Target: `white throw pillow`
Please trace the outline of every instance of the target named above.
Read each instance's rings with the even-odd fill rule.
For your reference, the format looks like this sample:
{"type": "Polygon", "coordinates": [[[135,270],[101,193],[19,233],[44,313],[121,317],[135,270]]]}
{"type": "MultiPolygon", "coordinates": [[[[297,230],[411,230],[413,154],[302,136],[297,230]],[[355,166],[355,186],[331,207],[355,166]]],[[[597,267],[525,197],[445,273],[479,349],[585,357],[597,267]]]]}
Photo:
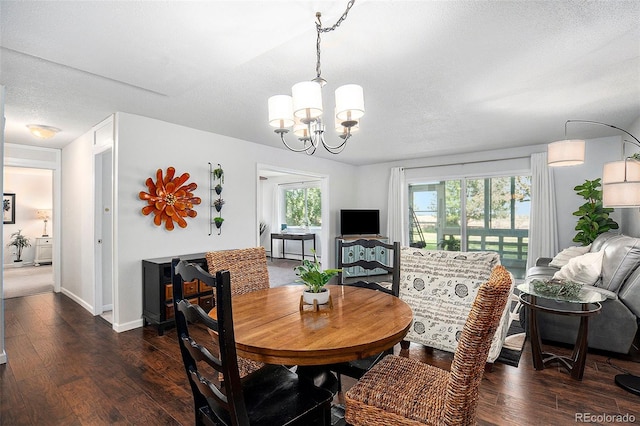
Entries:
{"type": "Polygon", "coordinates": [[[554,274],[553,278],[556,279],[566,280],[587,285],[593,285],[599,278],[601,273],[604,251],[603,250],[593,253],[587,253],[570,259],[567,264],[554,274]]]}
{"type": "Polygon", "coordinates": [[[569,247],[563,250],[555,256],[549,264],[549,265],[554,267],[561,268],[567,264],[569,260],[578,256],[588,253],[591,247],[591,244],[587,246],[575,246],[569,247]]]}

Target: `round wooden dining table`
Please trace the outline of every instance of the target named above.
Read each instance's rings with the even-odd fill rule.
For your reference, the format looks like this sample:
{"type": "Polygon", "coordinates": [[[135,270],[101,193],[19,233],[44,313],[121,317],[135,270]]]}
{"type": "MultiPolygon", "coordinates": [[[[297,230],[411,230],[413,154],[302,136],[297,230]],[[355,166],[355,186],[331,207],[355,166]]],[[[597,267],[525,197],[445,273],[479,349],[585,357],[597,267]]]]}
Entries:
{"type": "MultiPolygon", "coordinates": [[[[300,298],[304,287],[300,285],[289,285],[245,293],[232,298],[233,319],[237,354],[242,357],[271,364],[298,365],[302,366],[323,365],[365,358],[385,350],[400,342],[407,332],[412,322],[412,309],[402,300],[384,292],[356,287],[337,285],[326,286],[330,291],[333,306],[322,305],[315,312],[312,305],[306,305],[300,311],[300,298]]],[[[215,308],[209,314],[215,318],[215,308]]]]}

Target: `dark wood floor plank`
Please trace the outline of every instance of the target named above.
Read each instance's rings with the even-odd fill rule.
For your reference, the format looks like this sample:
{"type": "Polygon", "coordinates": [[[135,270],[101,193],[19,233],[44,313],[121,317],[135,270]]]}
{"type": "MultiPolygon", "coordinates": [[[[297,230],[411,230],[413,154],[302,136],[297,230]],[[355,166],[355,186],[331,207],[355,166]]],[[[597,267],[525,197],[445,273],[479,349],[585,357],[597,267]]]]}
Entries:
{"type": "Polygon", "coordinates": [[[100,424],[105,422],[109,424],[127,424],[126,420],[115,405],[112,400],[108,399],[99,386],[94,383],[91,377],[87,376],[67,383],[59,387],[61,394],[69,403],[75,415],[82,424],[100,424]],[[81,399],[77,395],[82,395],[81,399]]]}
{"type": "MultiPolygon", "coordinates": [[[[32,424],[60,424],[64,419],[75,418],[75,415],[71,407],[63,396],[60,390],[44,371],[42,373],[28,377],[17,382],[25,404],[26,410],[32,420],[32,424]]],[[[77,395],[77,398],[83,398],[85,395],[77,395]]]]}
{"type": "MultiPolygon", "coordinates": [[[[117,334],[106,321],[91,314],[65,296],[50,293],[5,300],[6,342],[9,363],[0,367],[0,423],[10,425],[55,424],[73,425],[144,424],[191,425],[194,421],[192,399],[180,357],[175,329],[170,329],[161,337],[152,326],[117,334]]],[[[621,369],[640,375],[640,363],[589,352],[583,381],[572,380],[566,371],[557,366],[536,372],[532,365],[530,346],[527,341],[518,368],[500,364],[494,365],[492,372],[485,374],[480,386],[477,422],[481,425],[529,425],[574,424],[576,413],[585,412],[596,414],[631,414],[640,422],[640,398],[617,387],[612,379],[621,369]]],[[[395,348],[396,354],[417,359],[448,370],[453,358],[452,354],[412,344],[407,351],[395,348]]],[[[569,354],[570,348],[545,345],[554,352],[569,354]]],[[[352,386],[356,380],[343,376],[343,391],[352,386]]],[[[334,401],[344,402],[344,394],[339,392],[334,401]]],[[[196,330],[200,339],[209,338],[205,332],[196,330]]]]}
{"type": "Polygon", "coordinates": [[[29,424],[31,421],[28,414],[20,391],[11,370],[10,365],[0,366],[0,424],[14,425],[29,424]]]}

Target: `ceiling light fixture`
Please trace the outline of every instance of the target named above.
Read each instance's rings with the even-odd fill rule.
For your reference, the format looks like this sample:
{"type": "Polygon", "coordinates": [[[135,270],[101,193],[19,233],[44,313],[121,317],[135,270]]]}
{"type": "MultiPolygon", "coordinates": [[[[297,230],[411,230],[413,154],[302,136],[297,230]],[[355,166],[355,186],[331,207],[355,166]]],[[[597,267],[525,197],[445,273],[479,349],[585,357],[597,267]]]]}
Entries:
{"type": "MultiPolygon", "coordinates": [[[[320,51],[321,33],[333,31],[345,20],[355,0],[350,0],[344,13],[332,27],[322,28],[320,11],[316,13],[316,26],[317,36],[316,51],[317,55],[316,70],[316,76],[313,80],[297,83],[292,88],[292,96],[286,95],[276,95],[268,98],[269,124],[277,129],[273,131],[280,135],[282,141],[287,148],[295,152],[305,152],[309,155],[313,155],[320,144],[330,153],[335,154],[341,153],[353,132],[359,128],[359,120],[365,113],[363,89],[360,85],[352,84],[344,85],[335,90],[335,127],[343,141],[334,146],[327,144],[324,133],[327,126],[323,119],[323,108],[321,88],[327,83],[321,76],[320,51]],[[285,141],[285,135],[288,131],[293,127],[293,133],[302,144],[299,148],[292,147],[285,141]]],[[[331,127],[333,123],[329,122],[328,126],[331,127]]]]}
{"type": "Polygon", "coordinates": [[[584,123],[605,126],[621,131],[631,137],[633,141],[623,139],[623,160],[604,164],[602,181],[603,189],[603,207],[616,207],[621,208],[640,207],[640,159],[638,154],[628,157],[624,155],[624,143],[630,143],[640,148],[640,140],[627,131],[613,125],[594,121],[582,120],[568,120],[565,124],[565,140],[548,144],[548,166],[565,166],[576,165],[584,163],[585,153],[585,140],[567,140],[567,123],[584,123]]]}
{"type": "Polygon", "coordinates": [[[51,138],[61,131],[61,130],[55,127],[43,125],[29,124],[25,126],[29,129],[29,130],[32,135],[41,139],[47,139],[51,138]]]}

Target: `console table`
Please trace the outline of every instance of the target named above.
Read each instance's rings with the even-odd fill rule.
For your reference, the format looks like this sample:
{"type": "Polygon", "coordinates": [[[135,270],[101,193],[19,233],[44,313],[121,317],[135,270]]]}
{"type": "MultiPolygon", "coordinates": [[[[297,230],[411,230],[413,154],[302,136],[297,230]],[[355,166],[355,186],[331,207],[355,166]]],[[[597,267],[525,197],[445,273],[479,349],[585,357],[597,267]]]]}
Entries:
{"type": "MultiPolygon", "coordinates": [[[[205,253],[194,254],[142,260],[143,278],[143,318],[145,325],[149,324],[156,325],[159,335],[163,335],[165,329],[174,325],[173,287],[171,279],[171,258],[178,257],[183,260],[199,264],[206,272],[207,264],[205,253]]],[[[192,304],[198,304],[207,312],[214,307],[213,289],[197,281],[183,283],[183,296],[189,299],[192,304]]]]}
{"type": "Polygon", "coordinates": [[[282,246],[282,256],[281,258],[285,259],[285,240],[294,240],[301,241],[302,247],[302,258],[305,259],[305,240],[313,240],[313,250],[316,250],[316,233],[271,233],[271,250],[270,252],[272,261],[274,257],[273,244],[273,240],[278,239],[283,241],[282,246]]]}

